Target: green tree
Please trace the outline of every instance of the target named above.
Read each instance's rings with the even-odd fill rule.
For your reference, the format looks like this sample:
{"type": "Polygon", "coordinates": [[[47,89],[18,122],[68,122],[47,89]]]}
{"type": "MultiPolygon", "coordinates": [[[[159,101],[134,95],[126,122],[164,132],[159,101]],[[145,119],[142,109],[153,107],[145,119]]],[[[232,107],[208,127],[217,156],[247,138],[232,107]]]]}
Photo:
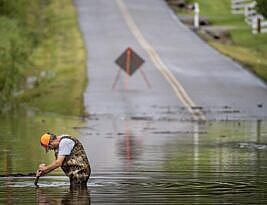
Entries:
{"type": "Polygon", "coordinates": [[[257,0],[257,11],[261,14],[266,18],[267,18],[267,0],[257,0]]]}

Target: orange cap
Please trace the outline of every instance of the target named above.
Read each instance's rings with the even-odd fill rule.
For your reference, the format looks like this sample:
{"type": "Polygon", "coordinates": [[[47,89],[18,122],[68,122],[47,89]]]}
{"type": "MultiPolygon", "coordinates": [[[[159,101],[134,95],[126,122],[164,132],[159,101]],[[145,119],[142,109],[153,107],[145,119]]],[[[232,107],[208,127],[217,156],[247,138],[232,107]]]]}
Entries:
{"type": "Polygon", "coordinates": [[[47,148],[50,140],[51,139],[51,135],[47,133],[46,133],[42,135],[40,141],[41,145],[47,148]]]}

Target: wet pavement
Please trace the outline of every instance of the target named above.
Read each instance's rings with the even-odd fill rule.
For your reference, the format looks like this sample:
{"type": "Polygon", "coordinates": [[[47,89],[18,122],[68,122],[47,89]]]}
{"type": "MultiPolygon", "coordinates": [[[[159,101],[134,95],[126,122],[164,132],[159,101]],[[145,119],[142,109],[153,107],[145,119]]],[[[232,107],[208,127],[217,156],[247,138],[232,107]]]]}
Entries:
{"type": "Polygon", "coordinates": [[[187,27],[183,25],[167,6],[164,0],[116,0],[110,1],[88,0],[75,0],[77,8],[81,30],[84,36],[86,47],[88,51],[88,64],[89,84],[85,93],[85,107],[90,114],[111,114],[124,117],[128,115],[146,116],[157,115],[168,108],[172,112],[177,113],[183,110],[192,114],[191,118],[196,120],[205,118],[210,119],[232,119],[233,115],[237,120],[266,118],[267,114],[267,85],[229,58],[224,56],[208,45],[187,27]],[[127,47],[131,48],[146,62],[131,77],[127,76],[123,70],[119,75],[120,70],[115,61],[127,47]],[[145,78],[149,81],[151,88],[147,85],[145,78]],[[114,82],[116,85],[113,90],[114,82]]]}

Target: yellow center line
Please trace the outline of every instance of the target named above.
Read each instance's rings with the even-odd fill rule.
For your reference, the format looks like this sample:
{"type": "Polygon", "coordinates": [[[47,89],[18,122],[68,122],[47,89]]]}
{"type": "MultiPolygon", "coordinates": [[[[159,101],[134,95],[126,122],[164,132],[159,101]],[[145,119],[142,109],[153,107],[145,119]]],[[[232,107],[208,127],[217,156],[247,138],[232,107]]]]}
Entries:
{"type": "Polygon", "coordinates": [[[176,95],[182,103],[192,115],[194,120],[206,120],[206,118],[202,111],[198,109],[193,109],[197,107],[193,101],[191,99],[181,84],[175,77],[168,68],[163,62],[156,51],[155,50],[148,42],[144,37],[135,23],[133,19],[130,15],[127,8],[126,7],[123,0],[116,0],[116,1],[121,12],[130,30],[137,40],[143,49],[147,52],[150,57],[151,60],[167,81],[170,84],[174,91],[176,95]]]}

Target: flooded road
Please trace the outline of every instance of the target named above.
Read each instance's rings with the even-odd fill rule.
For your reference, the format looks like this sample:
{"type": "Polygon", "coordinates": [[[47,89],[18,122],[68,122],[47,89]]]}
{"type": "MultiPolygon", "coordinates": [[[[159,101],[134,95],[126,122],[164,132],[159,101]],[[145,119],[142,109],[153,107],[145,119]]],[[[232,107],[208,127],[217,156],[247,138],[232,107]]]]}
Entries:
{"type": "Polygon", "coordinates": [[[180,23],[161,0],[122,0],[110,1],[88,0],[75,0],[80,24],[88,54],[88,64],[89,84],[85,92],[85,107],[90,116],[82,118],[69,117],[46,113],[41,113],[33,110],[19,111],[0,118],[1,137],[0,150],[0,204],[266,204],[267,192],[267,131],[266,110],[267,89],[266,85],[234,62],[218,53],[180,23]],[[78,137],[83,144],[88,156],[92,170],[87,189],[70,189],[68,179],[60,169],[45,177],[40,177],[38,190],[34,185],[34,177],[31,173],[35,172],[37,165],[43,162],[48,163],[53,160],[53,153],[45,154],[39,143],[40,135],[48,130],[56,134],[69,134],[78,137]],[[142,72],[131,77],[123,75],[116,81],[117,68],[114,61],[129,46],[145,60],[142,72]],[[112,89],[114,80],[117,86],[112,89]],[[149,77],[144,79],[144,72],[149,77]],[[151,87],[146,86],[149,80],[151,87]]]}
{"type": "Polygon", "coordinates": [[[0,204],[266,204],[267,191],[267,122],[263,120],[235,121],[230,120],[199,122],[184,120],[171,120],[131,117],[123,119],[107,115],[93,115],[85,119],[71,118],[48,114],[32,113],[23,117],[18,118],[13,125],[7,118],[1,121],[2,139],[1,145],[0,190],[0,204]],[[39,145],[39,136],[43,129],[48,126],[52,129],[62,128],[58,132],[70,133],[79,137],[85,148],[92,166],[92,175],[89,181],[87,190],[72,190],[69,186],[68,178],[59,170],[48,176],[40,178],[38,190],[34,185],[34,177],[3,177],[3,175],[19,173],[24,174],[35,171],[36,166],[43,161],[50,162],[53,158],[52,154],[46,155],[39,145]]]}

